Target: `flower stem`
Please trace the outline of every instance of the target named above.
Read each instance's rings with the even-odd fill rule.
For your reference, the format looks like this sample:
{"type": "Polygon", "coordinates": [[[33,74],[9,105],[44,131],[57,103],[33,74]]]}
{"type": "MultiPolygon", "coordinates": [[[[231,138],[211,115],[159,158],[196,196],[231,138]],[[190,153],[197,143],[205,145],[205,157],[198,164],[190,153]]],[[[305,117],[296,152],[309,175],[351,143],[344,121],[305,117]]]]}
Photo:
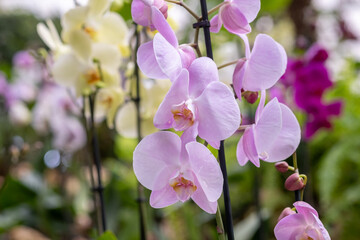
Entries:
{"type": "Polygon", "coordinates": [[[216,11],[222,6],[227,3],[229,3],[225,1],[221,3],[216,6],[210,10],[208,11],[208,15],[209,15],[216,11]]]}
{"type": "Polygon", "coordinates": [[[191,10],[189,6],[184,3],[183,1],[169,0],[164,0],[167,2],[176,4],[182,7],[188,11],[196,20],[199,20],[200,18],[195,12],[191,10]]]}
{"type": "MultiPolygon", "coordinates": [[[[106,227],[106,223],[105,208],[103,192],[104,189],[102,185],[101,179],[101,169],[100,156],[100,152],[97,135],[95,127],[94,115],[95,109],[95,102],[96,92],[93,94],[89,95],[90,115],[90,129],[92,137],[91,144],[92,142],[92,149],[94,161],[96,167],[97,179],[97,185],[94,189],[98,194],[100,206],[101,213],[102,231],[101,233],[105,232],[107,228],[106,227]]],[[[92,171],[92,169],[89,170],[92,171]]]]}
{"type": "Polygon", "coordinates": [[[218,239],[221,240],[225,240],[225,233],[222,219],[221,212],[218,204],[217,208],[216,217],[217,227],[218,239]]]}
{"type": "MultiPolygon", "coordinates": [[[[133,24],[135,25],[135,36],[136,40],[134,52],[134,73],[136,84],[136,96],[133,100],[135,104],[136,108],[136,118],[137,134],[138,144],[142,139],[141,133],[141,129],[140,96],[140,80],[139,67],[137,64],[137,54],[136,54],[140,45],[140,36],[139,31],[137,27],[137,24],[133,24]]],[[[145,199],[144,194],[144,189],[143,187],[139,182],[137,188],[138,195],[138,199],[140,223],[140,231],[141,239],[144,240],[146,239],[146,230],[145,211],[145,207],[144,203],[145,199]]]]}
{"type": "MultiPolygon", "coordinates": [[[[294,152],[293,157],[294,172],[299,173],[297,162],[297,157],[296,152],[294,152]]],[[[301,195],[300,190],[296,190],[295,192],[294,190],[295,197],[295,201],[300,201],[301,199],[301,195]]]]}
{"type": "Polygon", "coordinates": [[[218,69],[222,69],[223,68],[231,65],[236,64],[240,61],[238,60],[234,60],[236,61],[233,61],[223,64],[219,66],[218,65],[218,69]]]}

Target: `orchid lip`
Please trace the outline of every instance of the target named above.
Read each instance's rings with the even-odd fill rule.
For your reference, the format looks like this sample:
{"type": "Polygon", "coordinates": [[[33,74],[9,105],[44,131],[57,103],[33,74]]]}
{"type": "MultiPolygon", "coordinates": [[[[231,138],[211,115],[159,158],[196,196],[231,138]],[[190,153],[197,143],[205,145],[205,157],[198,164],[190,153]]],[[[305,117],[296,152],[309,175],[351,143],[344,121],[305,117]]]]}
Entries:
{"type": "Polygon", "coordinates": [[[173,105],[171,109],[171,111],[173,114],[174,123],[173,124],[174,129],[178,131],[182,131],[185,130],[193,125],[195,120],[195,108],[193,104],[191,99],[186,100],[188,101],[183,101],[183,102],[177,105],[173,105]]]}
{"type": "Polygon", "coordinates": [[[191,180],[187,179],[183,176],[183,173],[180,173],[178,176],[169,180],[169,185],[173,188],[176,193],[179,200],[183,202],[184,202],[190,199],[191,195],[197,190],[197,186],[191,180]]]}

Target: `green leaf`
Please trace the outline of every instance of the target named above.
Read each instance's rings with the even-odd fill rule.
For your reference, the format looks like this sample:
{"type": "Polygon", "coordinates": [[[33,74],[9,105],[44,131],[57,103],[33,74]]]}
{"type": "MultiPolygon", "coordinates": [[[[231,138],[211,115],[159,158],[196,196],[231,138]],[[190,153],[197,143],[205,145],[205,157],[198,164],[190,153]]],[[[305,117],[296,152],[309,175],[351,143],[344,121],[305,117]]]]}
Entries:
{"type": "Polygon", "coordinates": [[[117,237],[110,231],[105,231],[101,236],[96,239],[98,240],[117,240],[117,237]]]}

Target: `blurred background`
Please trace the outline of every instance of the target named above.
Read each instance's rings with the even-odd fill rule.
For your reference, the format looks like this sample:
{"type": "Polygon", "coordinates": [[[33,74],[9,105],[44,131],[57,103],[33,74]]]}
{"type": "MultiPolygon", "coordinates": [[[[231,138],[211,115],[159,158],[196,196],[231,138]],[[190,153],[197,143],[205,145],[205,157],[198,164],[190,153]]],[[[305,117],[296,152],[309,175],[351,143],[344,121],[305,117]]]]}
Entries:
{"type": "MultiPolygon", "coordinates": [[[[88,149],[81,144],[84,133],[81,124],[81,118],[65,90],[58,90],[55,95],[48,89],[44,90],[43,80],[48,74],[41,60],[36,58],[39,49],[47,49],[36,33],[36,24],[51,18],[60,32],[60,15],[75,6],[74,1],[16,0],[0,0],[0,239],[95,239],[97,235],[93,197],[91,190],[88,149]],[[48,115],[54,114],[58,108],[65,108],[72,120],[60,118],[59,128],[49,127],[52,123],[46,121],[48,115]]],[[[249,36],[251,44],[259,32],[268,34],[285,47],[289,58],[287,71],[280,81],[269,91],[270,97],[277,97],[294,111],[301,125],[303,136],[297,153],[300,172],[308,176],[304,199],[317,209],[321,219],[333,239],[358,240],[360,235],[360,111],[360,0],[262,0],[261,12],[252,24],[253,31],[249,36]]],[[[273,230],[281,211],[294,203],[294,194],[285,190],[283,186],[287,175],[277,172],[273,164],[261,162],[261,169],[249,164],[241,168],[236,161],[236,146],[242,133],[238,133],[226,141],[226,151],[235,234],[237,239],[274,239],[273,230]]],[[[105,190],[105,204],[108,227],[119,239],[139,239],[138,209],[136,188],[137,182],[132,169],[132,153],[137,143],[136,139],[106,128],[106,122],[99,122],[98,128],[105,190]]],[[[204,212],[192,202],[188,202],[155,211],[147,203],[146,213],[149,239],[217,239],[215,217],[204,212]]],[[[244,57],[242,41],[222,29],[220,34],[212,34],[215,62],[219,65],[244,57]]],[[[178,6],[170,6],[169,21],[175,29],[180,42],[189,42],[193,39],[192,20],[186,12],[178,6]]],[[[111,9],[121,14],[131,28],[130,0],[115,0],[111,9]]],[[[257,104],[251,104],[241,101],[243,124],[250,123],[253,119],[257,104]]],[[[220,79],[226,83],[231,83],[233,67],[220,69],[220,79]]],[[[199,2],[186,0],[187,4],[199,12],[199,2]]],[[[221,2],[212,0],[208,2],[209,9],[221,2]]],[[[223,204],[222,197],[219,201],[222,210],[223,204]]],[[[85,0],[76,3],[86,4],[85,0]]],[[[146,190],[147,198],[150,192],[146,190]]]]}

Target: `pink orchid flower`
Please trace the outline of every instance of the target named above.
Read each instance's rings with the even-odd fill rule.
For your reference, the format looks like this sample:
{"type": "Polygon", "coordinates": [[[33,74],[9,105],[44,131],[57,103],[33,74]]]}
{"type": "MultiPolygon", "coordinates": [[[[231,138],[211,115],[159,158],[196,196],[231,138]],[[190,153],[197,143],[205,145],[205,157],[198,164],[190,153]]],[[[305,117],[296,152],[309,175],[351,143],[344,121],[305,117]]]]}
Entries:
{"type": "Polygon", "coordinates": [[[322,240],[329,240],[331,239],[327,231],[320,220],[317,212],[312,206],[305,202],[301,201],[298,201],[293,204],[297,210],[297,214],[291,214],[281,219],[275,227],[274,231],[276,239],[283,240],[299,240],[303,239],[322,240]]]}
{"type": "Polygon", "coordinates": [[[237,146],[237,158],[240,165],[243,166],[250,160],[255,166],[260,167],[260,159],[267,162],[277,162],[285,159],[292,155],[300,143],[300,126],[295,116],[287,106],[278,102],[277,98],[273,98],[264,108],[266,93],[262,91],[260,102],[256,112],[255,123],[250,126],[246,129],[237,146]]]}
{"type": "Polygon", "coordinates": [[[167,13],[168,7],[165,1],[163,0],[133,0],[131,6],[131,10],[132,18],[134,21],[136,23],[143,26],[148,26],[152,29],[156,28],[155,27],[153,23],[153,17],[152,13],[154,7],[156,9],[164,16],[165,20],[167,17],[167,13]]]}
{"type": "Polygon", "coordinates": [[[246,35],[239,35],[244,40],[246,52],[246,60],[241,59],[237,64],[233,76],[233,84],[235,92],[239,99],[241,99],[241,89],[254,92],[268,89],[276,83],[285,72],[287,64],[287,58],[286,53],[283,47],[269,36],[265,34],[259,34],[256,38],[252,51],[250,53],[250,49],[248,39],[246,35]]]}
{"type": "Polygon", "coordinates": [[[188,70],[183,69],[160,105],[154,119],[154,126],[160,129],[166,129],[173,128],[177,131],[195,131],[192,135],[196,137],[197,134],[215,148],[219,148],[219,142],[229,137],[236,131],[240,124],[240,110],[231,90],[224,84],[219,82],[216,64],[210,58],[202,57],[193,61],[188,70]]]}
{"type": "Polygon", "coordinates": [[[142,185],[151,190],[150,205],[155,208],[162,208],[173,204],[179,201],[184,202],[191,198],[198,206],[208,213],[213,214],[217,212],[217,201],[221,195],[223,184],[223,178],[221,170],[215,158],[205,146],[197,142],[191,142],[187,143],[183,141],[174,133],[165,131],[155,133],[147,136],[142,140],[136,148],[133,155],[133,166],[136,177],[142,185]]]}
{"type": "Polygon", "coordinates": [[[176,35],[159,10],[152,6],[152,17],[154,26],[160,32],[155,35],[153,40],[145,43],[141,45],[137,53],[137,62],[142,72],[150,78],[159,79],[169,79],[173,81],[180,72],[182,68],[188,68],[192,62],[196,57],[195,53],[191,47],[187,45],[179,45],[176,35]]]}
{"type": "Polygon", "coordinates": [[[220,29],[222,25],[230,32],[234,34],[243,34],[251,32],[251,28],[249,24],[255,19],[260,9],[260,0],[225,0],[223,4],[219,10],[219,14],[215,15],[211,20],[210,25],[211,23],[210,31],[217,33],[220,29]]]}

